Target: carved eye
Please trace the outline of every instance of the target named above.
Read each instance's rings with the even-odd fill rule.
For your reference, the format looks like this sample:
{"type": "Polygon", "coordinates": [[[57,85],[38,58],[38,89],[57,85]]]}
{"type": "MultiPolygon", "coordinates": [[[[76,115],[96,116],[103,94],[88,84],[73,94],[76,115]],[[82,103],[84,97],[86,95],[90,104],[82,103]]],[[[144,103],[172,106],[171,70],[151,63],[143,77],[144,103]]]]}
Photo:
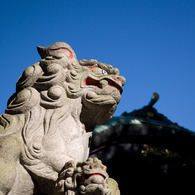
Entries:
{"type": "Polygon", "coordinates": [[[106,71],[102,69],[102,74],[108,74],[106,71]]]}
{"type": "Polygon", "coordinates": [[[92,72],[99,75],[103,75],[101,74],[107,75],[108,73],[104,70],[100,68],[97,67],[97,68],[92,69],[92,72]]]}

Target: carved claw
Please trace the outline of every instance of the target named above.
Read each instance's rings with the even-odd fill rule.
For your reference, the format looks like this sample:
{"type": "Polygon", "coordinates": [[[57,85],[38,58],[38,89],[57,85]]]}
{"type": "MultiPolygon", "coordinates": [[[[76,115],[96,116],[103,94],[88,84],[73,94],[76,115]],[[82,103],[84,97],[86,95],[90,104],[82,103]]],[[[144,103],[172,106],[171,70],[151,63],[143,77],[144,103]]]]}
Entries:
{"type": "Polygon", "coordinates": [[[76,167],[76,163],[73,161],[68,161],[64,166],[62,170],[59,175],[59,179],[63,179],[68,177],[72,177],[74,173],[74,171],[76,167]]]}
{"type": "Polygon", "coordinates": [[[73,161],[68,161],[65,165],[62,170],[59,174],[58,180],[57,180],[55,188],[55,193],[57,194],[62,193],[66,195],[74,195],[76,190],[76,180],[74,176],[76,165],[77,164],[73,161]]]}

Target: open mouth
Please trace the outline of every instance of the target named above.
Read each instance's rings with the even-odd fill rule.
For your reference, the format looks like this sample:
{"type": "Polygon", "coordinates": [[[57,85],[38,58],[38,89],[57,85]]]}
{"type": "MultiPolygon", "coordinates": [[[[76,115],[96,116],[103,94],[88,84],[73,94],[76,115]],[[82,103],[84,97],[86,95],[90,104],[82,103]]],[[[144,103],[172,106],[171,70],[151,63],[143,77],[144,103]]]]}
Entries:
{"type": "Polygon", "coordinates": [[[106,177],[103,175],[99,173],[96,173],[92,174],[86,174],[84,178],[82,177],[77,177],[77,183],[85,182],[89,181],[87,180],[93,177],[98,177],[103,179],[101,180],[105,180],[106,177]]]}
{"type": "Polygon", "coordinates": [[[120,93],[121,95],[123,91],[123,90],[121,86],[112,80],[107,78],[105,78],[101,80],[97,80],[90,77],[86,77],[88,78],[84,79],[83,84],[85,86],[90,85],[95,86],[99,88],[104,89],[109,87],[113,87],[117,89],[120,93]],[[102,84],[103,83],[105,84],[102,84]]]}

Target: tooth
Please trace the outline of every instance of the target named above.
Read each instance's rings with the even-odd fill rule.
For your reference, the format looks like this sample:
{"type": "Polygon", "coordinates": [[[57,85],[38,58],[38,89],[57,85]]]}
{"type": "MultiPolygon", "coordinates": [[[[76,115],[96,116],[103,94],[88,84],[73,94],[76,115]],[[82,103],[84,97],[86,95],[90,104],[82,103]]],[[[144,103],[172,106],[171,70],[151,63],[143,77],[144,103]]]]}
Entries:
{"type": "Polygon", "coordinates": [[[92,99],[96,97],[98,95],[94,92],[90,91],[86,94],[86,98],[88,99],[92,99]]]}
{"type": "Polygon", "coordinates": [[[101,80],[99,83],[99,87],[102,88],[106,87],[108,84],[109,83],[105,80],[101,80]]]}

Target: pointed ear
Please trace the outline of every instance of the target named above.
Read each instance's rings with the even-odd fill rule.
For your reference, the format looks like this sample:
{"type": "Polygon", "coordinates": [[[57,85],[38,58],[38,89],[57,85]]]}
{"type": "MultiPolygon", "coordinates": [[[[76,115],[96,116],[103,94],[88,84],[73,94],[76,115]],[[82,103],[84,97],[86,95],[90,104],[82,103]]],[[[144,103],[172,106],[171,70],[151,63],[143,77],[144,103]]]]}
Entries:
{"type": "Polygon", "coordinates": [[[42,59],[43,59],[47,56],[47,52],[45,51],[47,51],[45,47],[37,46],[37,48],[38,52],[42,59]]]}

